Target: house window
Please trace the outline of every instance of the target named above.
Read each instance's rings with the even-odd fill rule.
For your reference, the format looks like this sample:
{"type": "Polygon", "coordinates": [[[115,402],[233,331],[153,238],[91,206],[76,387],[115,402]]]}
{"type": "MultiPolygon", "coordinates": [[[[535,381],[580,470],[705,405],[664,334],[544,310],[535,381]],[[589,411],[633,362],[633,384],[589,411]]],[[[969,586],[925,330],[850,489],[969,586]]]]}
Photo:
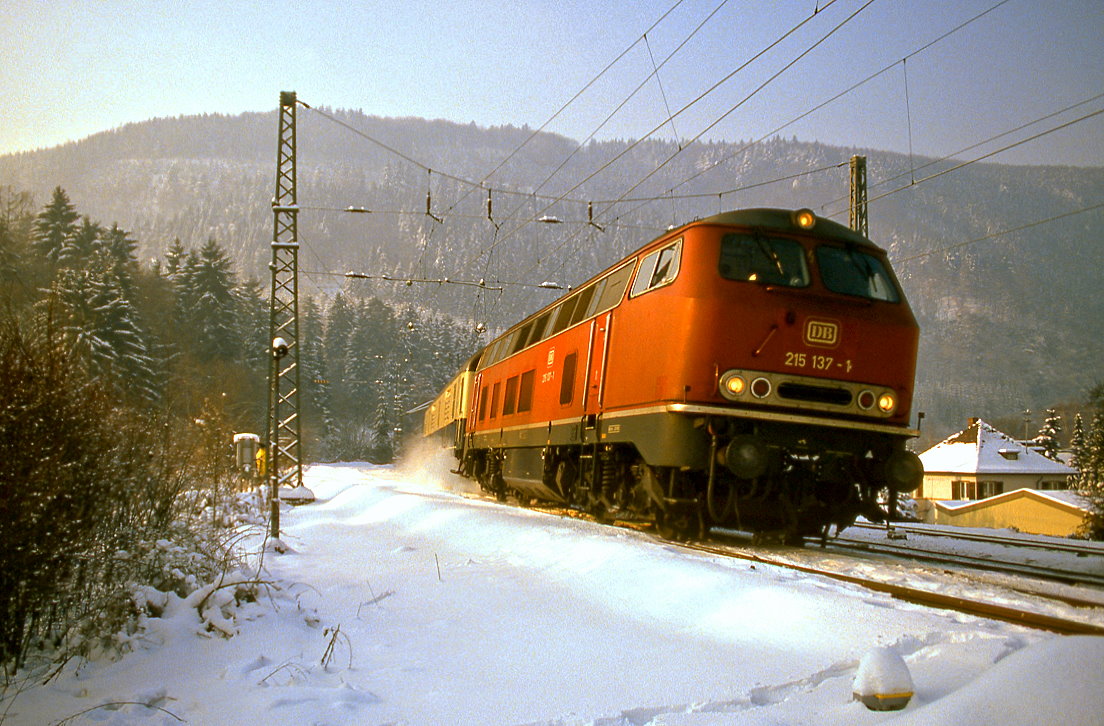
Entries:
{"type": "Polygon", "coordinates": [[[978,499],[982,499],[998,495],[1004,493],[1004,486],[1003,481],[982,481],[978,483],[978,499]]]}
{"type": "Polygon", "coordinates": [[[986,480],[978,482],[968,481],[952,481],[952,499],[973,501],[983,499],[1003,493],[1004,489],[1003,481],[986,480]]]}

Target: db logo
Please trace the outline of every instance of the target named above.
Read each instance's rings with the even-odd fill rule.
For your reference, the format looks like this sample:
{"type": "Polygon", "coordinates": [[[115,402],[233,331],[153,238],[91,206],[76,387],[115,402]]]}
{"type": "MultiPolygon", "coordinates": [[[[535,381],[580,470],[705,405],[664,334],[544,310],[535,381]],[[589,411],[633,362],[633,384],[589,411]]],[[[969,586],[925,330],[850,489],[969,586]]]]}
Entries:
{"type": "Polygon", "coordinates": [[[830,348],[836,347],[839,343],[839,324],[831,320],[812,318],[807,318],[804,329],[804,342],[810,346],[830,348]]]}

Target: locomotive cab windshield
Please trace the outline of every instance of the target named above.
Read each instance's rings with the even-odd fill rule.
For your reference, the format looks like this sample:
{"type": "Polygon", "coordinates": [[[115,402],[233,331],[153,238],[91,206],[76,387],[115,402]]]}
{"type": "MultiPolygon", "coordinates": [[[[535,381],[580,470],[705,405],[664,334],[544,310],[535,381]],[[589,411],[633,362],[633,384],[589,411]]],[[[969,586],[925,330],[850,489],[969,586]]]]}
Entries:
{"type": "Polygon", "coordinates": [[[807,257],[802,242],[789,238],[764,236],[761,232],[725,234],[721,241],[718,269],[722,277],[729,280],[753,282],[763,285],[796,288],[809,287],[812,279],[809,265],[814,263],[822,285],[830,292],[869,300],[896,303],[901,300],[901,296],[886,265],[877,257],[850,244],[842,247],[825,244],[817,246],[814,253],[807,257]]]}
{"type": "Polygon", "coordinates": [[[894,303],[899,302],[900,295],[885,266],[879,259],[850,245],[844,248],[822,245],[816,249],[816,256],[822,280],[828,290],[841,294],[894,303]]]}
{"type": "Polygon", "coordinates": [[[720,276],[730,280],[756,282],[761,284],[791,287],[807,287],[811,281],[802,245],[795,240],[776,237],[767,237],[757,232],[751,235],[744,233],[729,233],[722,238],[719,265],[720,276]]]}

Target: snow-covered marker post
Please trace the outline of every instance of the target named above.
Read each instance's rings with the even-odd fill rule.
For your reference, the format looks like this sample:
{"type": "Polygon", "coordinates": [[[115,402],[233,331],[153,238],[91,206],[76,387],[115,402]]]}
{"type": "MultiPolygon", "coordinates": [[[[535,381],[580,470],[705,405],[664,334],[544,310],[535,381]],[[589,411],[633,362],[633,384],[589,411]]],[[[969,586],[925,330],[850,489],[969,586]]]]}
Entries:
{"type": "Polygon", "coordinates": [[[868,709],[876,711],[890,711],[903,709],[910,701],[914,691],[912,679],[907,666],[902,657],[893,648],[879,647],[871,650],[862,658],[853,683],[853,698],[863,703],[868,709]]]}

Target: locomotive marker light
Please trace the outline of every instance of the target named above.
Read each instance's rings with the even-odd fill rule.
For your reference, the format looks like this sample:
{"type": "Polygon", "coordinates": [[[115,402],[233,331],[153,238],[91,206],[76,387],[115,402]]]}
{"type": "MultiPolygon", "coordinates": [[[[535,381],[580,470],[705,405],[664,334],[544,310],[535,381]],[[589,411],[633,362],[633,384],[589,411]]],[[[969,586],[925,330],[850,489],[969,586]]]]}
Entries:
{"type": "Polygon", "coordinates": [[[816,223],[816,216],[810,209],[799,209],[794,212],[793,217],[794,224],[801,229],[806,230],[812,230],[816,223]]]}
{"type": "Polygon", "coordinates": [[[732,371],[728,371],[722,376],[720,384],[721,392],[725,397],[734,400],[745,392],[747,385],[746,380],[736,372],[732,371]]]}

